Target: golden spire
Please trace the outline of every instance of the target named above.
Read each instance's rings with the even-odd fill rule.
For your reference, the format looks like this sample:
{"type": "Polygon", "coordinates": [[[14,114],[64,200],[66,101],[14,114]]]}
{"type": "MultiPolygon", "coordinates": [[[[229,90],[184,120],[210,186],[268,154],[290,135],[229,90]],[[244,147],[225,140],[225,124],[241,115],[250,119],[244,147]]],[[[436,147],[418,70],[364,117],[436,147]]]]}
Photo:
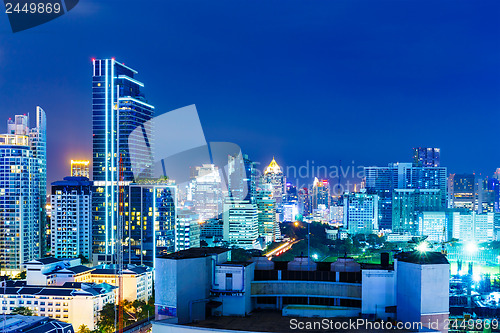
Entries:
{"type": "Polygon", "coordinates": [[[275,160],[274,155],[273,158],[271,162],[267,168],[265,169],[264,174],[273,173],[280,173],[282,172],[280,167],[275,160]]]}

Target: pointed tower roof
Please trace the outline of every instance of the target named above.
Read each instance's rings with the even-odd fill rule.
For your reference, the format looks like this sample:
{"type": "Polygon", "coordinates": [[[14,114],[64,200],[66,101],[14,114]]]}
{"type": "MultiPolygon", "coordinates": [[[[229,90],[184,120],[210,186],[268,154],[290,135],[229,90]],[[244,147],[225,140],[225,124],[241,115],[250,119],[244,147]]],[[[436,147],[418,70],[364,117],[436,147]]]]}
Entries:
{"type": "Polygon", "coordinates": [[[265,169],[264,174],[272,173],[276,174],[277,173],[282,173],[280,166],[278,165],[273,156],[273,158],[271,162],[267,168],[265,169]]]}

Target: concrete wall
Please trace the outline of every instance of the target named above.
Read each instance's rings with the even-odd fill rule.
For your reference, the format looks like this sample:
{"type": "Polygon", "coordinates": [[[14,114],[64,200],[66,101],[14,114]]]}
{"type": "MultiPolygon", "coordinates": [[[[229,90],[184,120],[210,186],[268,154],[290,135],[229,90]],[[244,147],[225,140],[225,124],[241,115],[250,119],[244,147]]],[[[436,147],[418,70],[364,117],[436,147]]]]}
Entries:
{"type": "Polygon", "coordinates": [[[323,297],[341,298],[350,299],[361,299],[362,297],[361,284],[336,282],[310,281],[256,281],[252,282],[252,296],[300,296],[323,297]]]}
{"type": "Polygon", "coordinates": [[[172,324],[157,322],[153,322],[153,333],[209,333],[213,332],[218,333],[261,333],[263,332],[251,331],[239,331],[208,328],[193,327],[187,326],[183,326],[172,324]]]}
{"type": "Polygon", "coordinates": [[[398,261],[397,264],[397,320],[405,322],[416,322],[420,321],[421,305],[421,269],[422,265],[398,261]]]}
{"type": "Polygon", "coordinates": [[[396,306],[395,283],[395,271],[389,270],[362,270],[362,313],[366,315],[374,315],[378,318],[385,320],[390,317],[394,317],[395,314],[385,312],[385,307],[390,306],[396,306]]]}

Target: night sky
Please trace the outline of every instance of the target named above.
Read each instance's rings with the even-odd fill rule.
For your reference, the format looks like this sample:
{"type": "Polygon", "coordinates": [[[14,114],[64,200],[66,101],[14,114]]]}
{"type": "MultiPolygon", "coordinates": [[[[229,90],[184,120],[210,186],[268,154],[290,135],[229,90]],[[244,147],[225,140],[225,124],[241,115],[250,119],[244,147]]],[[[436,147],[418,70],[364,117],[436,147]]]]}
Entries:
{"type": "Polygon", "coordinates": [[[0,132],[6,132],[6,118],[34,111],[37,104],[43,107],[48,118],[48,182],[55,181],[69,174],[69,158],[91,158],[92,149],[91,106],[91,58],[114,58],[139,71],[137,79],[145,83],[145,95],[160,113],[195,103],[208,141],[227,141],[237,143],[254,160],[267,164],[274,154],[279,164],[300,167],[308,160],[316,165],[337,165],[340,159],[347,165],[386,165],[390,162],[411,162],[411,147],[421,146],[441,147],[442,165],[457,173],[475,172],[490,176],[500,164],[498,127],[500,115],[500,1],[433,1],[279,0],[169,1],[81,0],[78,6],[63,16],[39,27],[13,34],[5,14],[0,13],[0,132]]]}

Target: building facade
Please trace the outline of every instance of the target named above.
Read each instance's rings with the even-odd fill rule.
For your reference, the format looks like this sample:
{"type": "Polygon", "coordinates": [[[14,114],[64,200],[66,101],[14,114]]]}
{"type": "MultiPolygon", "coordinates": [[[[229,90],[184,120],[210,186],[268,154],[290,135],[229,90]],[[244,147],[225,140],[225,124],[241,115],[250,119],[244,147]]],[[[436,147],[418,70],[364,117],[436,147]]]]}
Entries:
{"type": "Polygon", "coordinates": [[[51,192],[51,254],[57,258],[65,258],[83,256],[90,260],[92,256],[92,249],[91,245],[92,237],[91,213],[92,197],[92,183],[86,177],[65,177],[63,181],[53,182],[51,192]]]}

